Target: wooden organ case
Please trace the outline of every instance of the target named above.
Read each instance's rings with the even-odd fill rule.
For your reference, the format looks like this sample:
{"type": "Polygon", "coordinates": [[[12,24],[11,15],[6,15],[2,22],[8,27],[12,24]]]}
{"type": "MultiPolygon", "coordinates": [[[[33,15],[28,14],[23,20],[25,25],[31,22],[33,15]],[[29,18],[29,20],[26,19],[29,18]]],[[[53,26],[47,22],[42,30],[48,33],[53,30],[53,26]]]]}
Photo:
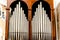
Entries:
{"type": "Polygon", "coordinates": [[[5,40],[57,40],[56,39],[56,31],[55,20],[54,11],[53,4],[53,0],[7,0],[7,5],[6,12],[7,10],[6,14],[7,12],[6,16],[7,14],[6,19],[6,30],[5,35],[6,33],[5,40]],[[28,39],[25,38],[26,36],[27,38],[28,39]],[[48,39],[46,38],[49,37],[48,39]],[[49,36],[48,37],[48,35],[49,35],[49,36]],[[51,39],[49,39],[49,38],[50,38],[51,39]]]}

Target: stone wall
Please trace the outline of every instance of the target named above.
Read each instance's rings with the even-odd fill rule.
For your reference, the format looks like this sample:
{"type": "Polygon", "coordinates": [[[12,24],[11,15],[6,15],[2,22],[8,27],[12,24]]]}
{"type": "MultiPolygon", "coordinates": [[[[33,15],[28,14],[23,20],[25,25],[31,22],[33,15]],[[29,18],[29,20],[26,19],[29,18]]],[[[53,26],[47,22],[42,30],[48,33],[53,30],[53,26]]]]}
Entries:
{"type": "Polygon", "coordinates": [[[6,18],[6,7],[4,5],[0,4],[0,40],[5,40],[5,26],[6,20],[5,22],[6,18]],[[2,33],[1,34],[1,32],[2,32],[2,33]]]}

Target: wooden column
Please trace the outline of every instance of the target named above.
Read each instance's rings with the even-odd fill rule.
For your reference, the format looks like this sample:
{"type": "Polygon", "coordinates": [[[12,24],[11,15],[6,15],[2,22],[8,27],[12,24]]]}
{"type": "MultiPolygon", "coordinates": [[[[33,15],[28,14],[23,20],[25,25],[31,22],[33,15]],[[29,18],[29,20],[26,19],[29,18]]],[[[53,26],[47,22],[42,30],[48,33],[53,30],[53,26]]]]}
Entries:
{"type": "Polygon", "coordinates": [[[29,26],[29,40],[32,40],[32,23],[31,25],[32,14],[31,10],[28,10],[28,14],[29,26]]]}
{"type": "Polygon", "coordinates": [[[55,20],[54,9],[51,9],[51,16],[52,28],[52,40],[56,40],[56,24],[55,20]]]}
{"type": "Polygon", "coordinates": [[[11,9],[7,8],[6,11],[6,22],[5,33],[5,40],[8,40],[8,32],[9,20],[9,10],[11,9]]]}

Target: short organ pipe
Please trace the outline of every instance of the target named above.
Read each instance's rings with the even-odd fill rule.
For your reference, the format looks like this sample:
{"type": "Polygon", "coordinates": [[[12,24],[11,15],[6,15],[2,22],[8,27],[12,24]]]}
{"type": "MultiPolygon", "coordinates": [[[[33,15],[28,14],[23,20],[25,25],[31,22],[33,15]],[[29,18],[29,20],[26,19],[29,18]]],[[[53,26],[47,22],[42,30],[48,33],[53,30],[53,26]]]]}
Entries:
{"type": "MultiPolygon", "coordinates": [[[[27,35],[28,31],[28,25],[29,27],[28,22],[28,21],[25,16],[23,8],[19,5],[21,5],[20,2],[19,2],[14,9],[12,16],[10,17],[9,26],[9,38],[10,36],[9,40],[11,37],[11,40],[24,40],[24,38],[27,38],[28,40],[28,33],[27,35]]],[[[42,3],[41,1],[39,5],[38,3],[38,9],[37,7],[35,13],[34,11],[35,14],[32,20],[32,35],[34,36],[31,36],[35,39],[33,40],[43,40],[47,39],[45,40],[49,39],[47,37],[51,35],[51,22],[48,16],[44,7],[42,7],[42,3]],[[48,34],[49,34],[49,35],[48,36],[48,34]]]]}

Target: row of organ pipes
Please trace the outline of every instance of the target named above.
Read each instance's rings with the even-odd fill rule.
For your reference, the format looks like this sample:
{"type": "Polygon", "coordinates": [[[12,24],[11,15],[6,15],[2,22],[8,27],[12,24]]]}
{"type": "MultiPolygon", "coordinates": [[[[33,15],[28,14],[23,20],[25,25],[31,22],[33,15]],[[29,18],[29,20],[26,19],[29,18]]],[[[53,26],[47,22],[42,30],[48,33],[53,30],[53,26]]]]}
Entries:
{"type": "Polygon", "coordinates": [[[45,11],[43,6],[42,8],[42,3],[41,1],[39,5],[38,3],[38,8],[36,8],[35,16],[33,17],[32,24],[32,32],[33,34],[36,33],[35,36],[36,39],[33,40],[51,40],[51,26],[51,22],[47,14],[46,13],[46,9],[45,11]],[[48,35],[49,37],[50,39],[48,39],[48,35]]]}
{"type": "MultiPolygon", "coordinates": [[[[21,5],[20,2],[16,5],[15,11],[14,9],[13,14],[10,18],[9,23],[9,39],[7,40],[28,40],[28,30],[29,24],[28,26],[28,21],[25,16],[24,11],[20,5],[21,5]],[[24,39],[25,36],[27,39],[24,39]]],[[[34,16],[32,20],[32,40],[51,40],[51,26],[51,22],[47,14],[46,13],[46,9],[45,11],[43,6],[42,8],[42,2],[39,3],[41,4],[39,4],[37,9],[36,7],[36,11],[34,16]],[[46,39],[49,37],[50,39],[46,39]]]]}
{"type": "MultiPolygon", "coordinates": [[[[28,34],[28,22],[26,19],[24,12],[25,11],[21,8],[23,7],[20,7],[20,1],[19,4],[17,4],[12,16],[11,16],[9,24],[9,40],[23,40],[23,36],[24,34],[23,34],[25,31],[25,35],[27,32],[28,34]]],[[[29,35],[27,34],[27,36],[29,35]]]]}

